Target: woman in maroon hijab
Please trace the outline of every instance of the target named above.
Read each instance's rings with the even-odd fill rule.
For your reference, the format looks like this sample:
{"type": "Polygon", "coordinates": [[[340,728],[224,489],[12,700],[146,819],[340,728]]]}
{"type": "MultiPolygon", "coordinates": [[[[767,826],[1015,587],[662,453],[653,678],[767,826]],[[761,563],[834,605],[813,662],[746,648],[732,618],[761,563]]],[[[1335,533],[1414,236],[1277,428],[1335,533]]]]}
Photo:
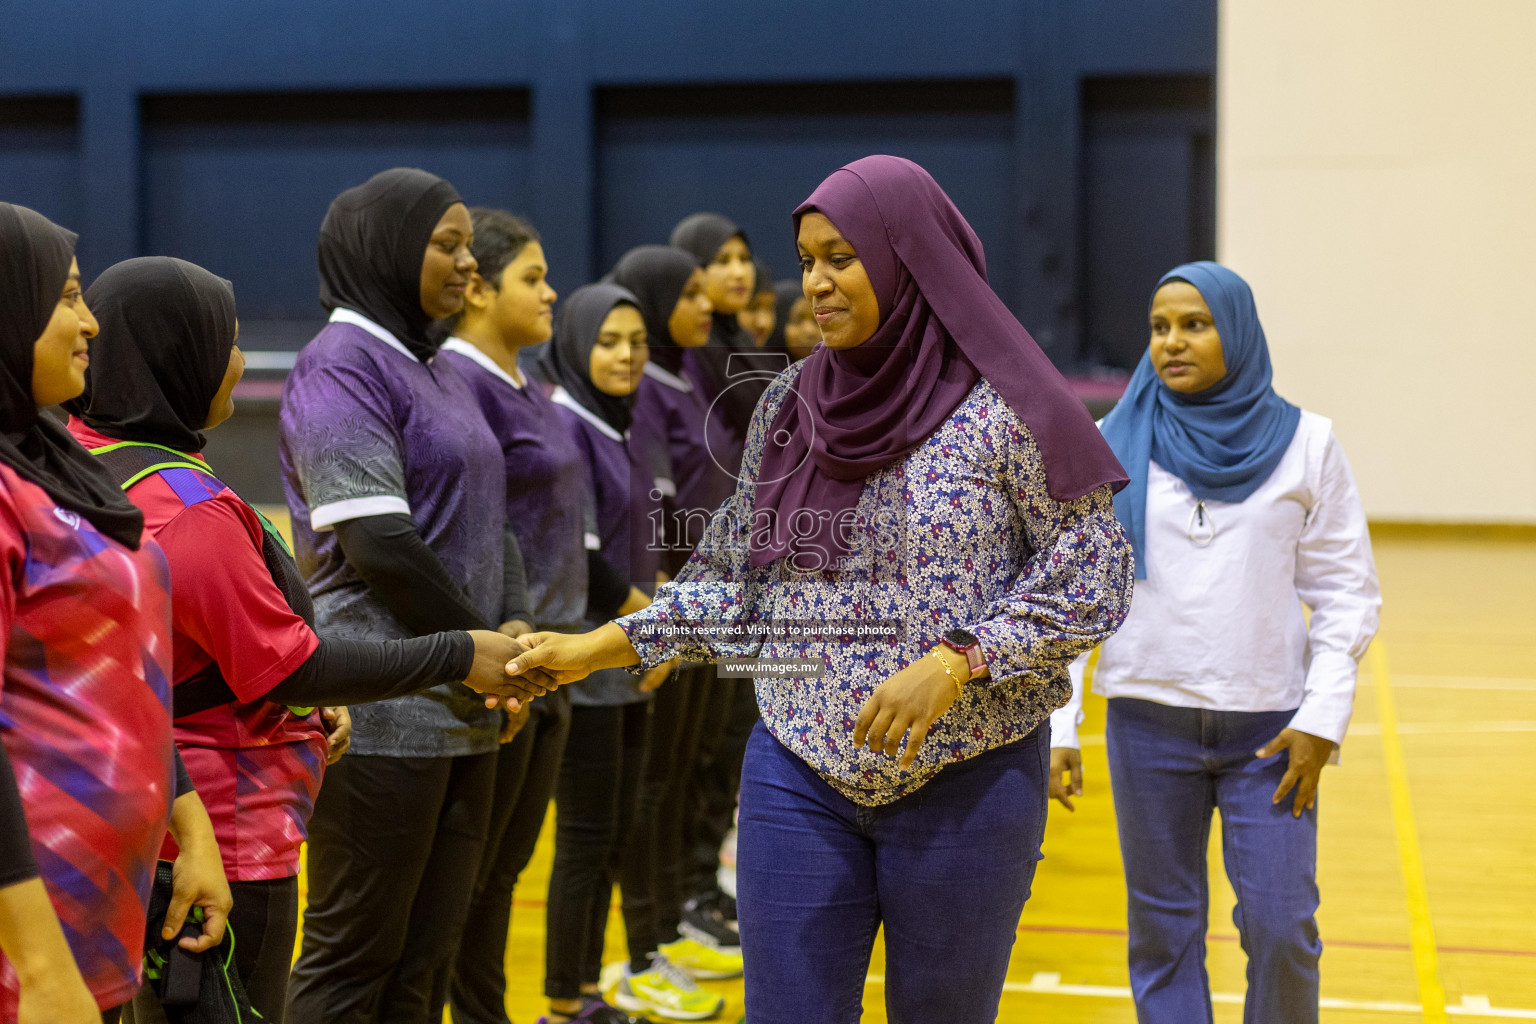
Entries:
{"type": "Polygon", "coordinates": [[[1129,606],[1133,559],[1111,504],[1125,474],[1062,378],[987,284],[981,243],[937,183],[911,161],[876,155],[835,171],[794,214],[802,279],[825,343],[771,383],[751,425],[740,483],[688,564],[647,609],[582,636],[533,635],[510,671],[539,667],[574,676],[611,664],[652,666],[672,657],[747,663],[763,715],[743,767],[738,853],[738,894],[748,1019],[758,1024],[856,1020],[876,930],[885,926],[887,1009],[892,1021],[994,1021],[1020,914],[1030,890],[1046,817],[1050,712],[1069,698],[1067,664],[1115,631],[1129,606]]]}

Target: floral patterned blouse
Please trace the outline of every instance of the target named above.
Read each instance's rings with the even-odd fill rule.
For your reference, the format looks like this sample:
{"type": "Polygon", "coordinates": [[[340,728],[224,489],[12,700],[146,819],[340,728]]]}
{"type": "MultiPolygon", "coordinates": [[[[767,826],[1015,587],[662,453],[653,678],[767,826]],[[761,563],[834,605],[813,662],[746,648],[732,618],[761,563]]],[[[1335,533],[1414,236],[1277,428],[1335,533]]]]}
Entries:
{"type": "Polygon", "coordinates": [[[799,365],[781,374],[765,392],[750,427],[740,481],[732,497],[716,512],[704,540],[674,582],[661,586],[651,606],[618,621],[641,658],[640,670],[679,655],[688,660],[805,659],[825,661],[822,675],[754,674],[757,698],[767,730],[843,795],[861,805],[883,805],[913,792],[945,767],[1027,736],[1070,697],[1068,663],[1110,636],[1128,613],[1132,591],[1132,554],[1113,509],[1108,485],[1066,504],[1050,498],[1040,454],[1027,428],[991,385],[982,379],[940,428],[911,453],[868,477],[859,500],[850,554],[820,572],[797,572],[785,557],[757,568],[747,560],[754,492],[768,425],[793,389],[799,365]],[[991,676],[967,683],[960,698],[933,726],[911,770],[899,770],[895,757],[853,746],[852,733],[861,708],[880,683],[930,650],[945,631],[960,626],[978,635],[991,676]]]}

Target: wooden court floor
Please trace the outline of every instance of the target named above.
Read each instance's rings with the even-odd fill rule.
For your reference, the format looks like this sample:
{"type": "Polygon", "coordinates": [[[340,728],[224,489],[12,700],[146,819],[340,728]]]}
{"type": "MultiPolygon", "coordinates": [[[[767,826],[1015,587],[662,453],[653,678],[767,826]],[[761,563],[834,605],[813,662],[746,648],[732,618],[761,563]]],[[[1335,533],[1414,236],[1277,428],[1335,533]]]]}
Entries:
{"type": "MultiPolygon", "coordinates": [[[[1385,600],[1381,636],[1366,661],[1342,765],[1326,769],[1320,793],[1320,870],[1324,1021],[1351,1024],[1462,1020],[1536,1020],[1536,677],[1536,534],[1426,531],[1396,528],[1377,531],[1377,554],[1385,600]]],[[[1033,896],[1021,920],[999,1021],[1134,1022],[1125,966],[1124,895],[1102,740],[1103,701],[1090,699],[1083,733],[1087,791],[1073,815],[1054,805],[1033,896]]],[[[508,1009],[516,1024],[533,1024],[543,1010],[543,902],[552,847],[548,827],[519,890],[508,953],[508,1009]]],[[[1213,830],[1209,964],[1218,1022],[1240,1022],[1245,964],[1231,920],[1232,892],[1220,870],[1219,840],[1213,830]]],[[[866,1020],[883,1022],[882,950],[876,949],[866,990],[866,1020]]],[[[721,1020],[733,1023],[741,1017],[741,982],[709,984],[728,998],[721,1020]]],[[[614,913],[607,938],[612,959],[622,955],[622,924],[614,913]]]]}

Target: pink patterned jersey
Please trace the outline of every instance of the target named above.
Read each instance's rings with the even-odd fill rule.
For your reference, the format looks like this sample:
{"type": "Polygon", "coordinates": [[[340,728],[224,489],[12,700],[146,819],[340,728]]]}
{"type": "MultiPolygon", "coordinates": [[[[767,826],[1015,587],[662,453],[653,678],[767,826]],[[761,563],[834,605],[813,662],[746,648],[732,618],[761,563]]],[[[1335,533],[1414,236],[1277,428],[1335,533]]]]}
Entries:
{"type": "MultiPolygon", "coordinates": [[[[0,737],[15,768],[35,860],[86,983],[103,1009],[127,1002],[138,988],[149,892],[175,789],[169,695],[171,662],[169,573],[159,547],[148,537],[136,552],[106,538],[76,513],[59,508],[44,491],[0,464],[0,555],[5,571],[0,590],[0,635],[5,643],[0,695],[0,737]]],[[[0,1020],[15,1020],[18,986],[13,966],[0,954],[0,1020]]]]}
{"type": "MultiPolygon", "coordinates": [[[[325,766],[326,742],[318,711],[302,717],[263,697],[302,664],[318,647],[319,639],[303,618],[289,607],[265,563],[261,550],[263,527],[255,512],[214,476],[186,468],[151,474],[129,488],[128,496],[145,514],[146,531],[163,549],[173,579],[173,681],[179,686],[215,662],[239,703],[222,705],[175,721],[175,738],[187,770],[210,816],[229,880],[258,881],[297,875],[300,848],[325,766]]],[[[69,429],[88,449],[115,443],[73,418],[69,429]]],[[[161,857],[173,859],[176,846],[167,838],[161,857]]],[[[188,462],[202,462],[200,455],[185,455],[188,462]]]]}

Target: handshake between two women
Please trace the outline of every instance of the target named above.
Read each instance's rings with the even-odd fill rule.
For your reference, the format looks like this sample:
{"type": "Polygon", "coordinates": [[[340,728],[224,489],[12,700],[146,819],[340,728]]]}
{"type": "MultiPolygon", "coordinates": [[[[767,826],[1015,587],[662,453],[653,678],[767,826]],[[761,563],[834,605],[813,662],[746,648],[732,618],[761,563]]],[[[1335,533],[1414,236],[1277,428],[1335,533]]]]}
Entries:
{"type": "Polygon", "coordinates": [[[499,633],[485,630],[469,631],[475,643],[475,658],[469,675],[463,681],[465,685],[485,695],[486,707],[503,707],[516,715],[527,701],[580,679],[599,669],[634,665],[640,660],[623,629],[611,622],[585,634],[567,634],[546,632],[515,635],[505,625],[499,633]]]}

